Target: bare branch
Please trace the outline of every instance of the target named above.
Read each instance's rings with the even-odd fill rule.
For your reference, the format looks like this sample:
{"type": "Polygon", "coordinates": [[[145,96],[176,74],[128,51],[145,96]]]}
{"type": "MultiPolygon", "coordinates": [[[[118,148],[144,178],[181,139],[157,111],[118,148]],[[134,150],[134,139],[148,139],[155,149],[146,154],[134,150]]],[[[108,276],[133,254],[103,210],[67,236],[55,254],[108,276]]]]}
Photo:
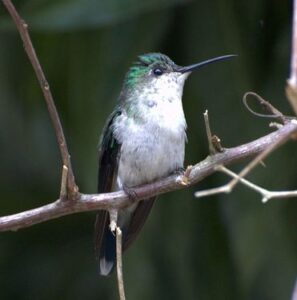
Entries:
{"type": "Polygon", "coordinates": [[[209,153],[211,154],[215,154],[216,152],[216,151],[212,142],[212,135],[210,127],[209,119],[208,114],[208,110],[206,110],[203,115],[204,115],[204,119],[206,131],[208,143],[209,149],[209,153]]]}
{"type": "Polygon", "coordinates": [[[125,295],[124,286],[123,274],[122,261],[122,232],[120,228],[120,227],[117,226],[116,229],[116,250],[117,266],[117,270],[118,288],[120,300],[124,300],[126,299],[125,295]]]}
{"type": "Polygon", "coordinates": [[[209,149],[209,153],[212,155],[218,152],[222,152],[223,150],[223,146],[222,148],[221,142],[218,136],[212,134],[211,130],[210,125],[208,114],[208,110],[206,110],[203,115],[204,115],[204,119],[206,131],[208,143],[209,149]]]}
{"type": "Polygon", "coordinates": [[[62,173],[61,183],[60,194],[60,199],[63,200],[67,198],[67,184],[68,172],[68,168],[64,165],[63,164],[62,173]]]}
{"type": "Polygon", "coordinates": [[[289,117],[286,117],[277,109],[269,102],[265,100],[259,95],[253,92],[248,92],[244,94],[243,98],[243,102],[248,111],[254,115],[259,117],[272,118],[278,119],[281,123],[285,123],[288,118],[289,117]],[[248,96],[253,96],[255,100],[259,101],[257,102],[270,114],[264,114],[256,112],[251,108],[248,102],[248,96]]]}
{"type": "MultiPolygon", "coordinates": [[[[237,180],[235,183],[240,182],[251,189],[261,194],[262,196],[262,202],[265,203],[269,200],[275,198],[282,198],[297,197],[297,190],[291,191],[270,191],[259,186],[241,177],[235,173],[228,169],[223,166],[219,166],[217,169],[230,176],[237,180]]],[[[235,186],[233,183],[235,181],[231,181],[225,185],[215,188],[207,190],[196,192],[195,195],[197,197],[201,197],[213,195],[223,193],[228,193],[232,192],[235,186]]]]}
{"type": "MultiPolygon", "coordinates": [[[[104,194],[78,194],[77,201],[62,201],[59,199],[55,202],[41,207],[16,214],[8,216],[0,217],[0,231],[16,230],[20,228],[24,228],[30,226],[66,215],[88,211],[94,211],[100,209],[110,210],[122,208],[132,203],[129,197],[122,191],[104,194]]],[[[291,120],[276,131],[249,143],[232,148],[226,149],[224,151],[208,157],[206,159],[192,167],[187,173],[187,186],[195,184],[215,172],[218,165],[230,165],[248,157],[252,157],[270,148],[275,141],[282,140],[287,140],[292,134],[297,132],[297,121],[291,120]]],[[[184,175],[173,175],[156,182],[146,185],[138,187],[134,189],[138,198],[133,201],[138,201],[186,187],[182,182],[184,175]]]]}
{"type": "Polygon", "coordinates": [[[297,115],[297,0],[294,0],[293,11],[292,33],[292,37],[291,56],[291,66],[290,77],[287,81],[286,91],[287,97],[296,115],[297,115]]]}
{"type": "Polygon", "coordinates": [[[36,74],[38,80],[43,93],[55,132],[59,147],[63,163],[68,169],[67,185],[68,191],[73,198],[78,191],[78,188],[76,184],[71,164],[70,157],[62,127],[57,110],[56,109],[49,85],[43,71],[31,40],[28,30],[28,25],[21,18],[14,6],[10,0],[2,0],[4,5],[10,14],[18,30],[24,45],[25,52],[26,52],[36,74]]]}

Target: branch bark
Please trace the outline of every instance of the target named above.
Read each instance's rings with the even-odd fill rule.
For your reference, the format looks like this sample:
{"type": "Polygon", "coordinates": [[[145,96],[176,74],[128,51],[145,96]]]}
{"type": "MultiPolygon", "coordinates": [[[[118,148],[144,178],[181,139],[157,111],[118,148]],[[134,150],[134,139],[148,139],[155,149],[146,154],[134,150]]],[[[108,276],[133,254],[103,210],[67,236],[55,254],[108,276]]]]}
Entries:
{"type": "MultiPolygon", "coordinates": [[[[233,148],[225,149],[224,151],[208,157],[191,168],[189,173],[181,175],[173,175],[153,183],[135,188],[135,192],[137,197],[136,201],[144,200],[153,196],[159,195],[195,184],[215,172],[218,165],[229,165],[240,161],[245,158],[252,157],[268,149],[277,140],[283,139],[297,133],[297,124],[296,120],[289,121],[279,129],[265,136],[245,144],[233,148]],[[186,182],[183,177],[186,175],[187,179],[186,182]]],[[[62,201],[59,199],[52,203],[44,206],[12,215],[0,217],[0,231],[5,231],[16,230],[27,227],[63,216],[81,212],[91,211],[95,211],[102,208],[106,210],[123,208],[132,202],[122,190],[117,192],[102,194],[78,194],[76,201],[62,201]]]]}

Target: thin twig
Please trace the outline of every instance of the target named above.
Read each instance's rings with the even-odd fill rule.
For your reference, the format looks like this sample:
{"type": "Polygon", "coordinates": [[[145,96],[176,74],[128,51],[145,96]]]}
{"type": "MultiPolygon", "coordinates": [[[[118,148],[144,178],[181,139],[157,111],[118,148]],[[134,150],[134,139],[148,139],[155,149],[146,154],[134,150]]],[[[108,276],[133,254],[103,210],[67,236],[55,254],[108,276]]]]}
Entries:
{"type": "Polygon", "coordinates": [[[292,32],[292,36],[291,55],[290,76],[288,80],[287,81],[286,91],[287,97],[295,113],[296,116],[297,114],[297,0],[294,0],[293,9],[293,13],[292,32]]]}
{"type": "Polygon", "coordinates": [[[289,81],[292,86],[296,87],[297,85],[297,1],[294,0],[293,7],[293,12],[292,31],[292,36],[291,55],[291,65],[290,76],[289,81]]]}
{"type": "Polygon", "coordinates": [[[212,134],[212,133],[209,120],[208,111],[209,110],[206,110],[203,115],[204,115],[204,119],[207,137],[209,149],[210,156],[218,152],[223,152],[224,150],[224,148],[222,147],[220,138],[217,136],[212,134]]]}
{"type": "Polygon", "coordinates": [[[205,126],[206,130],[207,137],[209,149],[209,152],[211,155],[216,153],[218,151],[216,151],[212,142],[212,135],[210,127],[209,119],[208,114],[208,110],[206,110],[203,115],[204,117],[205,126]]]}
{"type": "Polygon", "coordinates": [[[68,168],[64,165],[63,164],[62,173],[61,183],[60,194],[60,199],[65,200],[63,199],[67,198],[67,184],[68,172],[68,168]]]}
{"type": "Polygon", "coordinates": [[[269,102],[265,100],[259,95],[253,92],[248,92],[244,94],[243,98],[243,102],[245,106],[248,110],[250,112],[254,115],[260,117],[270,118],[274,118],[279,119],[279,120],[281,123],[285,123],[286,119],[286,117],[277,109],[269,102]],[[265,114],[259,113],[253,110],[250,106],[248,102],[248,96],[253,96],[266,111],[268,111],[269,114],[265,114]]]}
{"type": "MultiPolygon", "coordinates": [[[[66,215],[88,211],[94,211],[100,209],[106,210],[123,208],[131,204],[129,197],[122,191],[104,194],[78,194],[77,201],[60,201],[60,199],[50,204],[37,208],[8,216],[0,217],[0,231],[4,231],[15,230],[27,227],[66,215]]],[[[258,139],[246,144],[241,145],[237,147],[227,149],[223,152],[209,157],[192,167],[188,175],[187,186],[192,185],[202,180],[215,172],[218,165],[229,165],[240,161],[245,158],[252,157],[268,149],[273,142],[277,140],[283,140],[289,138],[293,133],[297,132],[297,122],[293,120],[284,125],[278,130],[258,139]]],[[[133,201],[138,201],[179,189],[186,188],[181,182],[183,175],[173,175],[150,184],[134,188],[138,198],[133,201]]]]}
{"type": "Polygon", "coordinates": [[[275,198],[284,198],[297,197],[297,190],[291,191],[270,191],[255,184],[245,179],[240,177],[235,173],[228,169],[223,166],[217,169],[219,170],[230,176],[234,178],[236,178],[243,184],[253,190],[261,194],[262,196],[262,202],[265,203],[269,200],[275,198]]]}
{"type": "Polygon", "coordinates": [[[109,209],[110,220],[110,224],[109,226],[112,233],[116,235],[116,265],[117,273],[118,289],[120,300],[125,300],[124,283],[123,278],[122,257],[122,232],[119,226],[117,226],[118,220],[118,210],[116,209],[109,209]]]}
{"type": "Polygon", "coordinates": [[[118,288],[120,300],[124,300],[126,299],[125,295],[124,286],[123,274],[122,261],[122,232],[120,228],[120,227],[117,226],[116,229],[116,250],[117,268],[117,272],[118,288]]]}
{"type": "Polygon", "coordinates": [[[68,191],[71,197],[75,197],[76,193],[78,192],[78,188],[76,184],[71,164],[70,157],[62,127],[58,113],[56,109],[49,85],[42,69],[41,65],[37,56],[28,31],[28,25],[21,18],[14,6],[10,0],[1,0],[7,9],[11,16],[18,30],[22,40],[26,52],[35,72],[44,96],[50,116],[55,132],[59,147],[63,163],[68,169],[67,187],[68,191]]]}

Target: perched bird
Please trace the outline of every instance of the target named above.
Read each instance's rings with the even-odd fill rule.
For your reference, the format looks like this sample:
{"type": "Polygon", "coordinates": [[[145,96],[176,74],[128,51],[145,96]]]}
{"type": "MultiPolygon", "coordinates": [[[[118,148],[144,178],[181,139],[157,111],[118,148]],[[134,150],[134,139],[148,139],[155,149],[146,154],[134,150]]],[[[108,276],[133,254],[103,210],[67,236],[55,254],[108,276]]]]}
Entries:
{"type": "MultiPolygon", "coordinates": [[[[184,83],[186,79],[193,70],[210,63],[233,57],[235,55],[229,55],[218,57],[185,67],[178,66],[166,55],[158,53],[148,53],[138,57],[137,61],[133,63],[126,75],[117,106],[108,119],[104,128],[100,143],[99,156],[98,193],[104,193],[124,189],[130,196],[134,186],[152,182],[183,168],[186,137],[186,122],[182,105],[182,98],[184,83]]],[[[96,218],[95,227],[95,249],[101,275],[109,275],[116,263],[116,244],[115,237],[109,227],[109,213],[105,211],[99,211],[96,218]]],[[[135,239],[143,226],[149,214],[154,203],[155,197],[148,200],[139,202],[119,211],[118,222],[123,234],[123,243],[122,248],[124,252],[135,239]]]]}

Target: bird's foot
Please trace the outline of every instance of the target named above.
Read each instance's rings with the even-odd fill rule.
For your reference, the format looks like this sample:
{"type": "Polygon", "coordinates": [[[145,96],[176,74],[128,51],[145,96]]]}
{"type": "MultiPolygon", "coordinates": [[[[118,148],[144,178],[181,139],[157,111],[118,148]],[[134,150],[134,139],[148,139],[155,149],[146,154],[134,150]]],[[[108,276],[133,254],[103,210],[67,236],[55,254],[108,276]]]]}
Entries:
{"type": "Polygon", "coordinates": [[[191,171],[192,171],[193,167],[194,166],[191,165],[187,166],[186,170],[182,172],[182,173],[179,179],[179,183],[184,186],[188,186],[190,183],[190,179],[189,179],[191,171]]]}
{"type": "Polygon", "coordinates": [[[118,212],[118,211],[113,209],[109,211],[110,218],[110,222],[109,226],[112,233],[115,235],[116,228],[117,228],[118,212]]]}
{"type": "Polygon", "coordinates": [[[123,184],[123,189],[124,191],[127,195],[130,201],[131,200],[133,202],[135,202],[138,197],[138,196],[134,189],[130,187],[128,187],[124,185],[123,184]]]}

